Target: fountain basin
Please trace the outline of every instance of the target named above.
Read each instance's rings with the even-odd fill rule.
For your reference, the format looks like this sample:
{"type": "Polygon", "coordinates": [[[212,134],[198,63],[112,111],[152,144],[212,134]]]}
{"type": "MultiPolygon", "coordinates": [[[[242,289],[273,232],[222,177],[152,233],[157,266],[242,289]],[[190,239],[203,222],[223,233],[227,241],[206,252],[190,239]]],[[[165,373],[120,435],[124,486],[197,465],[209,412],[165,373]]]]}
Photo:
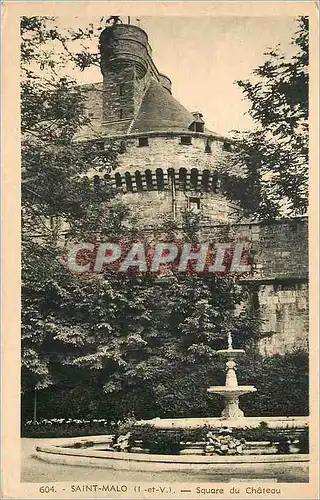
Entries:
{"type": "Polygon", "coordinates": [[[225,386],[212,386],[207,389],[208,392],[212,392],[223,396],[227,398],[229,397],[231,398],[238,397],[244,394],[254,392],[258,390],[253,386],[239,386],[235,387],[225,386]]]}
{"type": "Polygon", "coordinates": [[[223,357],[230,358],[236,358],[245,355],[245,350],[241,349],[233,349],[227,348],[229,349],[222,349],[217,351],[216,354],[223,357]]]}
{"type": "Polygon", "coordinates": [[[175,455],[157,455],[142,453],[132,453],[108,451],[102,451],[99,446],[111,440],[112,436],[90,436],[83,438],[54,439],[36,446],[35,457],[46,462],[67,465],[73,465],[120,470],[128,470],[157,472],[172,471],[191,474],[201,470],[203,474],[208,474],[208,480],[212,481],[212,474],[219,476],[225,481],[225,477],[230,478],[230,470],[232,470],[232,478],[240,477],[249,478],[269,477],[273,481],[283,482],[284,476],[289,477],[288,482],[308,482],[308,474],[309,456],[305,454],[275,455],[225,456],[201,456],[191,455],[187,456],[175,455]],[[86,440],[95,444],[92,448],[87,447],[80,449],[76,445],[85,444],[86,440]]]}
{"type": "Polygon", "coordinates": [[[249,428],[251,429],[260,427],[262,423],[267,424],[268,428],[273,429],[292,429],[307,428],[309,423],[309,418],[304,416],[280,417],[245,417],[234,419],[222,419],[219,417],[184,418],[163,419],[157,418],[137,421],[135,425],[139,426],[147,424],[151,425],[158,429],[196,429],[205,425],[209,427],[220,428],[226,427],[233,428],[249,428]]]}

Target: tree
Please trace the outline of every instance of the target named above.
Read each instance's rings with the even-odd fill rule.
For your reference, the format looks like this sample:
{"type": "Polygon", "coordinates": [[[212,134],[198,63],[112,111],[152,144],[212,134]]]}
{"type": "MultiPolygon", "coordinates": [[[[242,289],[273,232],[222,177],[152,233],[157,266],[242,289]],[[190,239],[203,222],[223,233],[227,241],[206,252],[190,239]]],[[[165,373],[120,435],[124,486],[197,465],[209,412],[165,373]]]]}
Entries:
{"type": "Polygon", "coordinates": [[[106,212],[105,206],[115,196],[107,181],[103,189],[96,190],[85,176],[89,168],[96,167],[97,171],[116,166],[117,149],[113,146],[103,151],[84,145],[74,143],[75,134],[81,126],[90,123],[85,113],[83,92],[67,74],[67,64],[83,69],[96,62],[96,57],[85,50],[75,53],[71,49],[72,43],[90,39],[93,35],[92,24],[85,30],[69,30],[64,33],[56,27],[55,19],[43,17],[22,17],[21,24],[21,117],[22,140],[21,144],[22,162],[22,385],[24,390],[42,389],[61,377],[61,361],[64,357],[64,344],[81,344],[81,336],[86,336],[85,323],[80,321],[75,322],[64,306],[68,297],[75,296],[80,285],[60,261],[65,238],[80,238],[94,230],[103,234],[109,226],[116,232],[121,231],[121,224],[127,212],[122,206],[115,205],[112,212],[106,212]]]}
{"type": "Polygon", "coordinates": [[[308,17],[299,17],[298,22],[298,29],[292,40],[293,55],[290,57],[283,54],[279,45],[268,52],[266,61],[255,70],[251,80],[237,82],[251,106],[249,112],[257,126],[253,131],[242,134],[236,133],[235,138],[238,142],[233,159],[234,170],[240,169],[243,173],[242,181],[237,177],[224,175],[224,190],[231,199],[238,198],[247,215],[254,215],[260,218],[273,218],[285,215],[300,215],[306,213],[308,202],[308,17]]]}

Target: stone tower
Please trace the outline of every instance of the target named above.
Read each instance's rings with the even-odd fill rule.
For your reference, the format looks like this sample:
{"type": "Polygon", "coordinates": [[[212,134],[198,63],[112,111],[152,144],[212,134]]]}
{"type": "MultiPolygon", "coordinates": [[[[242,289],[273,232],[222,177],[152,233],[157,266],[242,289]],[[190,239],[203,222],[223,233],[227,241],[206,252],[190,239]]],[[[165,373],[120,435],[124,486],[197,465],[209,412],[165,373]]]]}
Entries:
{"type": "MultiPolygon", "coordinates": [[[[139,215],[142,225],[151,225],[170,212],[177,220],[185,209],[190,209],[200,214],[204,223],[225,223],[233,221],[235,209],[221,194],[219,188],[219,171],[218,166],[223,156],[228,157],[232,148],[231,141],[207,129],[201,111],[190,112],[173,97],[170,78],[159,72],[152,58],[152,53],[147,34],[140,27],[126,24],[116,24],[102,31],[100,38],[101,68],[104,83],[86,87],[88,94],[88,109],[93,125],[90,129],[82,129],[79,140],[99,141],[102,149],[111,141],[119,146],[119,164],[115,172],[111,173],[114,184],[125,202],[129,203],[132,211],[139,215]]],[[[96,174],[95,182],[100,182],[96,174]]]]}

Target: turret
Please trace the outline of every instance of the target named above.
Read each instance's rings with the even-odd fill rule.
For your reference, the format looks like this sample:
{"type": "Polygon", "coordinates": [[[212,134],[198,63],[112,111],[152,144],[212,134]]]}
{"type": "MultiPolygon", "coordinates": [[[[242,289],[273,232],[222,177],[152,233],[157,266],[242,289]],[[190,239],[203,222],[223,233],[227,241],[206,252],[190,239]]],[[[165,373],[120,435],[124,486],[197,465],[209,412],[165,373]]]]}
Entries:
{"type": "Polygon", "coordinates": [[[101,68],[103,76],[107,75],[111,69],[116,70],[120,67],[134,65],[137,77],[142,78],[146,74],[148,66],[148,38],[146,33],[140,28],[134,25],[116,24],[106,28],[102,32],[100,36],[101,68]]]}
{"type": "MultiPolygon", "coordinates": [[[[127,128],[128,124],[134,118],[141,103],[142,97],[147,87],[150,77],[148,70],[148,38],[146,33],[140,28],[134,25],[120,24],[116,24],[104,29],[100,36],[101,69],[103,76],[103,118],[105,122],[122,122],[123,130],[127,128]]],[[[122,128],[120,123],[118,130],[122,128]]]]}
{"type": "Polygon", "coordinates": [[[159,80],[163,88],[165,88],[171,95],[171,87],[172,83],[170,79],[170,78],[165,75],[161,73],[159,73],[159,80]]]}

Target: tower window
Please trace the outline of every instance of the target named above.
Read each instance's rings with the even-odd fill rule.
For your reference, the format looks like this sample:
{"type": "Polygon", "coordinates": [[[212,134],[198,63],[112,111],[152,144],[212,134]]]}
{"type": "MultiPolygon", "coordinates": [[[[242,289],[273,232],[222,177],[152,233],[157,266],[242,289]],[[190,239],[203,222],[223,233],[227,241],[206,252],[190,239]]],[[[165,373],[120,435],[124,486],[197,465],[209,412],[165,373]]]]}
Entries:
{"type": "Polygon", "coordinates": [[[149,145],[148,138],[149,137],[140,137],[138,140],[138,146],[141,147],[145,147],[149,145]]]}
{"type": "Polygon", "coordinates": [[[204,131],[204,125],[203,123],[195,122],[195,128],[196,132],[198,132],[203,133],[204,131]]]}
{"type": "Polygon", "coordinates": [[[181,139],[180,144],[185,145],[190,145],[192,144],[191,139],[191,137],[189,136],[181,136],[181,139]]]}
{"type": "Polygon", "coordinates": [[[100,187],[100,177],[97,175],[96,174],[93,178],[93,180],[94,188],[97,189],[100,187]]]}
{"type": "Polygon", "coordinates": [[[119,95],[122,96],[123,96],[124,92],[124,86],[125,85],[121,84],[119,86],[119,95]]]}
{"type": "Polygon", "coordinates": [[[224,142],[223,145],[223,150],[227,152],[231,152],[232,151],[232,147],[231,143],[227,142],[224,142]]]}
{"type": "Polygon", "coordinates": [[[208,140],[206,143],[205,149],[205,153],[212,153],[212,149],[210,144],[208,140]]]}
{"type": "Polygon", "coordinates": [[[196,208],[198,210],[200,210],[200,205],[201,207],[200,201],[200,197],[198,197],[190,196],[188,199],[188,207],[189,209],[196,208]]]}
{"type": "Polygon", "coordinates": [[[124,113],[123,109],[121,108],[120,107],[119,114],[119,118],[122,119],[123,119],[124,113]]]}

